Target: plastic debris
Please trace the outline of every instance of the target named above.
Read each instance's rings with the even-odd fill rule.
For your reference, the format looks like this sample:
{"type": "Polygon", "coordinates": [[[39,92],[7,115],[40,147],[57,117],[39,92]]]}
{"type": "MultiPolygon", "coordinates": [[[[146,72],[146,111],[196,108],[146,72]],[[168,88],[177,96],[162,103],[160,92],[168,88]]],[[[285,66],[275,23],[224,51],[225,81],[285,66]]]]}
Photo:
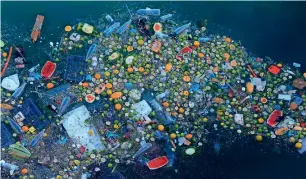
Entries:
{"type": "Polygon", "coordinates": [[[152,144],[151,143],[147,143],[144,141],[142,141],[141,146],[141,147],[133,156],[133,158],[137,158],[139,156],[147,150],[152,147],[152,144]]]}
{"type": "Polygon", "coordinates": [[[110,23],[113,23],[114,20],[113,19],[110,15],[107,14],[105,17],[110,23]]]}
{"type": "Polygon", "coordinates": [[[22,134],[23,132],[21,128],[18,124],[18,123],[15,122],[12,118],[8,117],[9,122],[13,130],[18,134],[22,134]]]}
{"type": "Polygon", "coordinates": [[[109,27],[103,32],[103,35],[107,37],[111,35],[118,27],[119,29],[120,23],[121,22],[116,22],[109,27]]]}
{"type": "MultiPolygon", "coordinates": [[[[202,147],[207,147],[219,155],[221,150],[227,150],[228,140],[234,141],[250,135],[263,146],[267,140],[275,140],[273,150],[280,151],[280,142],[288,141],[293,145],[285,150],[295,150],[301,154],[305,152],[306,104],[306,73],[300,72],[302,63],[283,64],[268,57],[257,57],[243,47],[240,41],[224,35],[215,35],[207,25],[207,20],[201,19],[196,22],[183,19],[172,11],[161,15],[160,9],[143,8],[139,9],[130,9],[125,3],[126,13],[115,11],[111,14],[104,14],[98,19],[78,19],[77,24],[69,23],[57,28],[63,32],[59,42],[50,39],[47,33],[36,46],[38,50],[27,50],[35,47],[26,43],[14,47],[14,38],[5,41],[11,48],[1,41],[1,58],[5,63],[2,71],[1,94],[1,156],[2,175],[7,178],[123,178],[121,166],[136,164],[141,175],[160,168],[172,168],[180,155],[197,156],[202,147]],[[12,55],[13,65],[9,63],[12,55]]],[[[34,39],[38,38],[38,31],[34,29],[34,39]]],[[[10,37],[4,34],[3,38],[10,37]]]]}
{"type": "Polygon", "coordinates": [[[160,168],[168,164],[168,160],[166,156],[161,156],[163,157],[159,157],[149,161],[147,164],[147,166],[148,166],[150,170],[155,170],[160,168]]]}
{"type": "Polygon", "coordinates": [[[1,167],[2,167],[10,171],[10,175],[14,175],[12,174],[17,170],[19,170],[19,167],[16,165],[12,165],[14,164],[7,163],[3,160],[1,160],[0,163],[1,167]]]}
{"type": "Polygon", "coordinates": [[[175,35],[178,35],[187,29],[191,26],[191,23],[190,23],[183,25],[174,29],[174,31],[173,31],[175,35]]]}
{"type": "Polygon", "coordinates": [[[4,78],[3,79],[1,83],[1,86],[5,89],[9,90],[10,91],[14,91],[18,88],[20,84],[18,74],[15,74],[4,78]]]}
{"type": "Polygon", "coordinates": [[[169,19],[173,17],[173,14],[167,14],[162,16],[159,18],[163,21],[169,20],[169,19]]]}
{"type": "Polygon", "coordinates": [[[35,147],[42,138],[45,132],[45,129],[44,129],[39,133],[31,140],[30,145],[33,147],[35,147]]]}
{"type": "Polygon", "coordinates": [[[294,62],[293,61],[293,66],[297,68],[300,68],[301,66],[301,64],[294,62]]]}
{"type": "Polygon", "coordinates": [[[193,155],[195,153],[195,149],[193,148],[190,148],[186,149],[185,153],[188,155],[193,155]]]}
{"type": "Polygon", "coordinates": [[[129,27],[132,21],[131,19],[129,20],[120,27],[119,26],[118,30],[115,32],[121,35],[123,33],[127,30],[128,30],[129,27]]]}
{"type": "Polygon", "coordinates": [[[81,106],[69,112],[62,116],[63,120],[62,123],[67,132],[69,136],[70,137],[76,140],[79,140],[80,144],[86,146],[86,148],[90,150],[90,151],[95,150],[102,150],[104,149],[104,145],[100,142],[98,135],[96,133],[96,129],[91,127],[87,127],[84,121],[91,117],[90,116],[89,112],[85,106],[81,106]],[[94,135],[89,135],[88,132],[90,129],[94,131],[94,135]]]}
{"type": "Polygon", "coordinates": [[[89,49],[86,56],[86,60],[88,60],[88,59],[92,58],[93,53],[94,53],[97,46],[96,44],[92,44],[89,49]]]}
{"type": "Polygon", "coordinates": [[[160,9],[153,9],[147,8],[145,9],[141,9],[137,10],[137,14],[142,15],[159,16],[160,14],[160,9]]]}
{"type": "Polygon", "coordinates": [[[88,34],[92,34],[94,29],[94,27],[86,23],[85,23],[82,28],[82,31],[88,34]]]}
{"type": "Polygon", "coordinates": [[[28,149],[27,149],[23,146],[20,144],[11,144],[9,147],[9,154],[10,154],[16,157],[25,159],[30,158],[31,154],[28,149]]]}
{"type": "Polygon", "coordinates": [[[62,101],[60,106],[58,110],[58,115],[61,116],[65,111],[69,105],[70,103],[71,98],[69,97],[65,97],[62,101]]]}

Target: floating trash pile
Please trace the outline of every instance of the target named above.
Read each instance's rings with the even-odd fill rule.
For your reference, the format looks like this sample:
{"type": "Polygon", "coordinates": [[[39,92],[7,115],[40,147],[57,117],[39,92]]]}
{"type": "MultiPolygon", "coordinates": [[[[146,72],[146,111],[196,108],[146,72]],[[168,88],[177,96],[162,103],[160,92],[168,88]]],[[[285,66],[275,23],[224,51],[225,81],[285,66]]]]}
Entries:
{"type": "MultiPolygon", "coordinates": [[[[278,138],[298,149],[300,153],[306,152],[306,97],[305,93],[306,75],[300,72],[300,64],[284,64],[274,61],[268,57],[263,58],[250,56],[242,45],[226,36],[207,34],[205,20],[198,23],[190,22],[182,23],[175,18],[175,14],[165,14],[158,9],[139,9],[125,19],[117,19],[108,14],[104,17],[108,27],[101,29],[92,24],[81,22],[73,26],[63,27],[64,33],[59,43],[49,43],[53,48],[49,61],[33,66],[28,66],[22,47],[7,48],[11,43],[5,39],[0,43],[3,67],[1,71],[1,117],[2,169],[8,171],[7,177],[16,176],[32,178],[92,178],[103,169],[97,168],[90,170],[88,166],[101,164],[107,168],[102,175],[117,175],[124,178],[116,168],[126,164],[138,164],[150,170],[174,166],[176,155],[196,155],[207,140],[207,134],[212,131],[224,130],[241,136],[253,135],[256,141],[261,142],[265,139],[274,140],[278,138]],[[6,73],[6,68],[12,64],[23,71],[22,76],[19,72],[10,75],[6,73]],[[18,52],[12,55],[12,51],[18,52]]],[[[32,39],[37,40],[43,24],[44,16],[38,16],[32,34],[32,39]]],[[[218,155],[220,151],[220,137],[218,134],[213,147],[218,155]]]]}

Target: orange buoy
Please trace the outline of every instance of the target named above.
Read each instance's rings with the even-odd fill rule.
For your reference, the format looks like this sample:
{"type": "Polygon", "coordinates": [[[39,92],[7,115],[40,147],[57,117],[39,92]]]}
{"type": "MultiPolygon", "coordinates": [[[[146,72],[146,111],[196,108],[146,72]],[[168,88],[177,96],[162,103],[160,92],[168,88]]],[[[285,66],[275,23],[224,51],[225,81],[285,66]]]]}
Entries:
{"type": "Polygon", "coordinates": [[[102,76],[98,73],[97,73],[93,76],[97,79],[100,79],[101,77],[102,76]]]}
{"type": "Polygon", "coordinates": [[[204,53],[198,53],[198,57],[200,58],[204,58],[204,53]]]}
{"type": "Polygon", "coordinates": [[[183,92],[184,96],[188,96],[189,94],[189,92],[187,91],[185,91],[183,92]]]}
{"type": "Polygon", "coordinates": [[[139,67],[138,70],[138,71],[142,73],[143,72],[145,71],[143,67],[139,67]]]}
{"type": "Polygon", "coordinates": [[[26,132],[30,129],[26,126],[22,126],[22,131],[24,132],[26,132]]]}
{"type": "Polygon", "coordinates": [[[26,175],[28,173],[28,169],[24,168],[21,170],[22,175],[26,175]]]}
{"type": "Polygon", "coordinates": [[[184,76],[183,79],[185,82],[190,82],[191,78],[188,76],[184,76]]]}
{"type": "Polygon", "coordinates": [[[89,84],[87,82],[83,82],[85,83],[82,83],[82,86],[86,88],[87,88],[89,84]]]}
{"type": "Polygon", "coordinates": [[[127,49],[128,52],[130,52],[134,50],[133,46],[128,46],[127,49]]]}
{"type": "Polygon", "coordinates": [[[54,86],[54,84],[52,83],[47,83],[47,87],[48,89],[52,89],[54,86]]]}
{"type": "Polygon", "coordinates": [[[193,136],[192,134],[188,134],[187,133],[186,138],[190,140],[193,136]]]}
{"type": "Polygon", "coordinates": [[[115,109],[118,110],[122,109],[122,105],[118,103],[116,104],[115,105],[115,109]]]}
{"type": "Polygon", "coordinates": [[[258,121],[259,124],[263,124],[264,123],[264,119],[263,118],[259,118],[258,121]]]}
{"type": "Polygon", "coordinates": [[[231,42],[231,39],[228,37],[226,37],[225,40],[228,44],[229,43],[231,42]]]}
{"type": "Polygon", "coordinates": [[[135,70],[131,67],[128,67],[128,72],[130,73],[134,71],[135,70]]]}
{"type": "Polygon", "coordinates": [[[200,44],[200,42],[198,41],[194,41],[194,46],[198,47],[200,44]]]}
{"type": "Polygon", "coordinates": [[[164,103],[163,101],[163,106],[167,108],[168,106],[169,108],[169,102],[165,101],[164,103]]]}
{"type": "Polygon", "coordinates": [[[7,57],[7,53],[5,52],[3,52],[2,55],[3,57],[7,57]]]}
{"type": "Polygon", "coordinates": [[[162,125],[158,125],[158,130],[160,131],[164,131],[164,126],[162,125]]]}
{"type": "Polygon", "coordinates": [[[112,88],[112,84],[110,83],[108,83],[104,86],[109,89],[112,88]]]}
{"type": "Polygon", "coordinates": [[[65,30],[66,32],[70,32],[72,29],[72,27],[70,26],[65,26],[65,30]]]}
{"type": "Polygon", "coordinates": [[[265,104],[266,102],[267,104],[267,98],[263,97],[261,98],[261,102],[265,104]]]}

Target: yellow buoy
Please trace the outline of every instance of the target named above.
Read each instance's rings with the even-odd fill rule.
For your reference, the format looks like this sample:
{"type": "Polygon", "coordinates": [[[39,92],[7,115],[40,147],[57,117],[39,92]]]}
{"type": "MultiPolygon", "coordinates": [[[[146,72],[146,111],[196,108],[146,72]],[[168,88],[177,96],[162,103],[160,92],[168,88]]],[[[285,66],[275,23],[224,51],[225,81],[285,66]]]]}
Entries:
{"type": "Polygon", "coordinates": [[[277,67],[282,68],[283,65],[280,63],[279,64],[278,62],[277,67]]]}
{"type": "Polygon", "coordinates": [[[257,142],[261,142],[263,139],[264,138],[260,135],[257,135],[255,138],[257,142]]]}
{"type": "Polygon", "coordinates": [[[302,148],[302,143],[301,142],[297,142],[295,145],[295,148],[300,149],[302,148]]]}
{"type": "Polygon", "coordinates": [[[170,136],[171,139],[175,139],[176,138],[176,134],[175,133],[171,133],[170,136]]]}

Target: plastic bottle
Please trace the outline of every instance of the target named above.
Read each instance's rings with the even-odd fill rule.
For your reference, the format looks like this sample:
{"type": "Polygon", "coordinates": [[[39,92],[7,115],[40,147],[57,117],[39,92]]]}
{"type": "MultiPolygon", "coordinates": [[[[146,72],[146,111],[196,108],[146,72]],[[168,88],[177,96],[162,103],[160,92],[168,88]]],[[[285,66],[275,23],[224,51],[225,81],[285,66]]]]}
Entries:
{"type": "Polygon", "coordinates": [[[168,14],[160,17],[162,21],[165,21],[173,17],[173,14],[168,14]]]}
{"type": "Polygon", "coordinates": [[[113,20],[111,16],[107,14],[105,17],[107,20],[108,21],[111,23],[113,23],[114,20],[113,20]]]}
{"type": "Polygon", "coordinates": [[[161,105],[156,101],[151,93],[147,91],[144,91],[143,94],[143,98],[153,109],[156,113],[156,118],[160,121],[165,125],[173,124],[175,121],[174,119],[162,110],[163,109],[161,105]]]}
{"type": "Polygon", "coordinates": [[[156,96],[157,101],[158,100],[162,99],[166,97],[171,93],[169,92],[171,91],[167,90],[166,91],[156,96]]]}
{"type": "Polygon", "coordinates": [[[12,165],[14,164],[7,163],[3,160],[0,161],[1,167],[2,167],[6,169],[10,170],[10,173],[12,176],[14,171],[19,169],[20,168],[16,165],[12,165]]]}
{"type": "Polygon", "coordinates": [[[164,38],[168,38],[169,36],[168,35],[161,32],[156,32],[155,34],[157,38],[163,39],[164,38]]]}
{"type": "Polygon", "coordinates": [[[137,14],[141,15],[145,15],[158,16],[160,15],[160,9],[153,9],[148,8],[144,9],[139,9],[137,12],[137,14]]]}

